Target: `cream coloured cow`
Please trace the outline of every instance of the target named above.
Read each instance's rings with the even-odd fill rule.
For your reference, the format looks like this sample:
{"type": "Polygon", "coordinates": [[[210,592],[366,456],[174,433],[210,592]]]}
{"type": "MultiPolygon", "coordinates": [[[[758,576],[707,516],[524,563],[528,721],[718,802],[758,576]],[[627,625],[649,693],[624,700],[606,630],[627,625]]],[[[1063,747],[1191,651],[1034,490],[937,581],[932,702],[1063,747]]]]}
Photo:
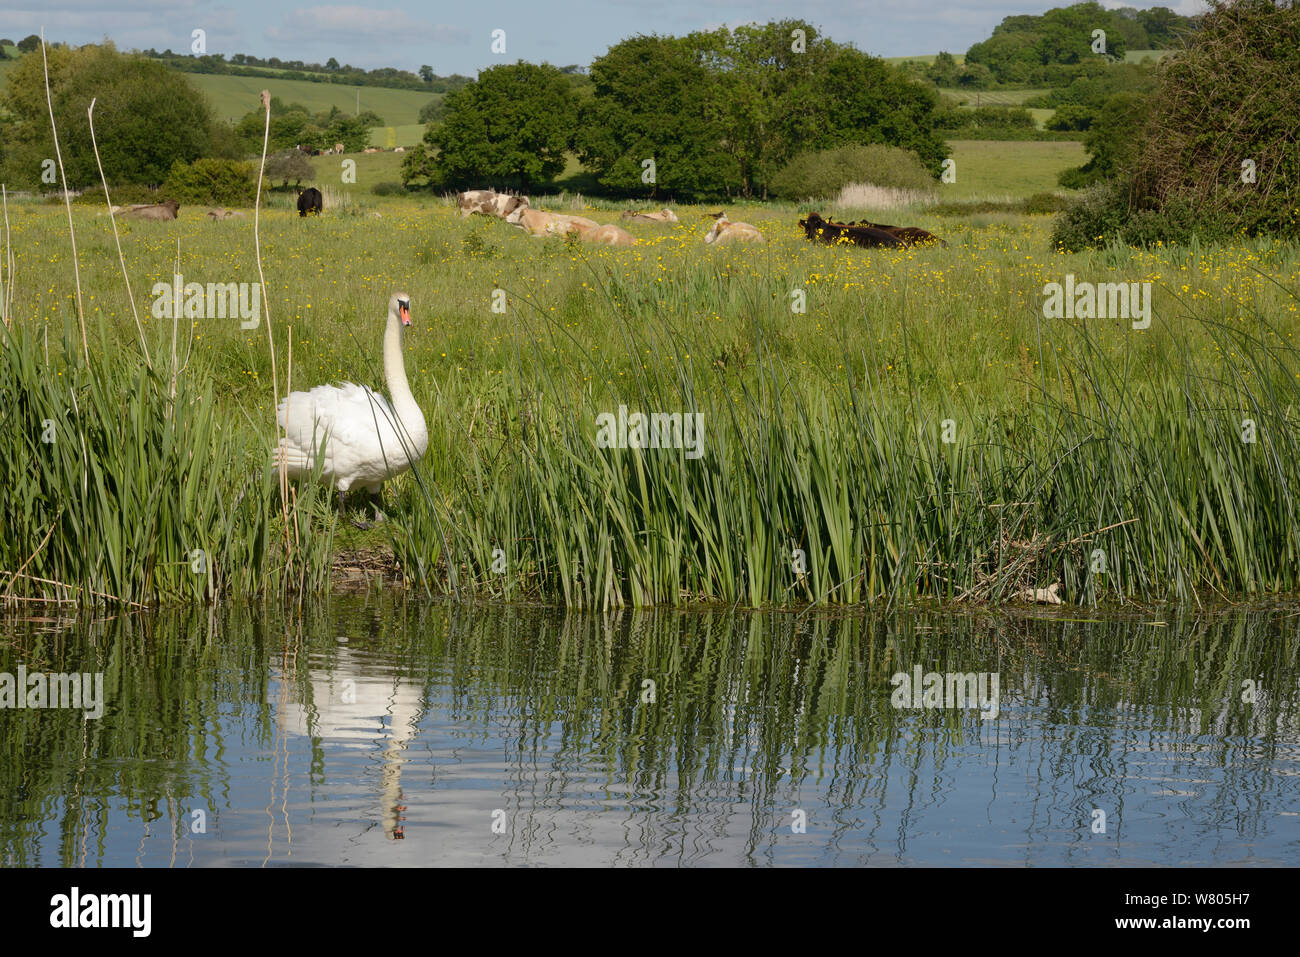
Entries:
{"type": "Polygon", "coordinates": [[[563,235],[570,232],[581,232],[598,227],[597,223],[584,217],[537,210],[525,205],[519,205],[505,216],[506,221],[524,230],[535,237],[541,237],[551,235],[563,235]]]}
{"type": "Polygon", "coordinates": [[[660,212],[626,211],[621,215],[624,220],[641,223],[679,223],[678,217],[668,208],[663,208],[660,212]]]}
{"type": "Polygon", "coordinates": [[[704,243],[721,245],[733,242],[764,242],[765,238],[757,228],[747,223],[730,221],[724,212],[715,214],[715,223],[704,238],[704,243]]]}
{"type": "Polygon", "coordinates": [[[594,227],[580,227],[578,231],[582,241],[597,244],[616,246],[634,246],[636,242],[635,238],[625,230],[615,224],[605,224],[594,227]]]}

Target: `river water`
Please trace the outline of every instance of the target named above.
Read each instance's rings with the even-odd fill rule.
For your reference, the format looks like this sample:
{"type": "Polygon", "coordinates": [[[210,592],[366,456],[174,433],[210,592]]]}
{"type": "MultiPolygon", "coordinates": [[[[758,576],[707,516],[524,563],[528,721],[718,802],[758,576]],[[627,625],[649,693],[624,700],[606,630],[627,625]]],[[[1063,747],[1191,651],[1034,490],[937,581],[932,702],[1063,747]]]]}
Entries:
{"type": "Polygon", "coordinates": [[[527,607],[455,607],[385,595],[336,598],[295,611],[241,606],[76,621],[49,616],[0,620],[0,861],[9,866],[619,865],[642,866],[895,865],[1295,865],[1300,862],[1300,620],[1294,607],[1202,613],[915,612],[893,616],[703,610],[583,616],[527,607]],[[102,715],[88,718],[85,707],[17,707],[20,667],[30,696],[37,675],[102,675],[102,715]]]}

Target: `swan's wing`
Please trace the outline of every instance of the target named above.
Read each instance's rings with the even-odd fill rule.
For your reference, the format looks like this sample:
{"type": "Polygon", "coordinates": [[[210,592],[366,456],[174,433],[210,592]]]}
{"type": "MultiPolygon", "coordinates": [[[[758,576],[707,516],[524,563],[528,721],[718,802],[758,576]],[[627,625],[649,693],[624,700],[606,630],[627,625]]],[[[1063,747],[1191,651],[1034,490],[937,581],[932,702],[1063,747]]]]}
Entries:
{"type": "MultiPolygon", "coordinates": [[[[371,483],[383,480],[393,471],[404,467],[408,458],[398,434],[397,417],[389,401],[374,390],[351,383],[318,386],[307,392],[290,393],[278,406],[278,419],[286,435],[282,442],[306,457],[309,471],[318,449],[323,449],[322,473],[344,488],[361,482],[371,483]]],[[[405,446],[412,444],[408,437],[405,446]]]]}

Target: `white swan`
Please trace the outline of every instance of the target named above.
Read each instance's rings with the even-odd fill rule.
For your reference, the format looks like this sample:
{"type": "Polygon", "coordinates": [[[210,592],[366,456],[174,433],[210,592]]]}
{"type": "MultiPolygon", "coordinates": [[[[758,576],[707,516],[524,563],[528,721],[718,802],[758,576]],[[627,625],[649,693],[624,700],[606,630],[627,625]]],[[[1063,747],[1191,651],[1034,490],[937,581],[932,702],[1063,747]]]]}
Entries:
{"type": "Polygon", "coordinates": [[[292,392],[278,405],[278,421],[285,433],[273,453],[273,465],[284,464],[290,477],[312,477],[320,456],[321,478],[334,485],[343,497],[354,486],[378,495],[384,481],[410,468],[427,450],[428,434],[425,419],[410,390],[405,370],[402,348],[403,327],[410,325],[410,301],[405,292],[391,296],[383,348],[385,377],[392,402],[368,387],[350,383],[317,386],[306,392],[292,392]]]}

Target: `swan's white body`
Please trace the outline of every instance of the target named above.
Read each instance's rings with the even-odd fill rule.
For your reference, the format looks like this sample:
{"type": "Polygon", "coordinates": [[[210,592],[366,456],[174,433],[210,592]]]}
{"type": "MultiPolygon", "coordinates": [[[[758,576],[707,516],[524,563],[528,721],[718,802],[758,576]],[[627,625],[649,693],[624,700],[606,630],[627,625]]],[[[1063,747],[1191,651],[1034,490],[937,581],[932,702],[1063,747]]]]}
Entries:
{"type": "Polygon", "coordinates": [[[306,392],[292,392],[278,405],[278,421],[284,433],[274,454],[274,464],[284,464],[289,477],[309,477],[314,474],[319,456],[321,477],[343,493],[357,487],[378,494],[383,482],[410,468],[427,451],[428,433],[424,417],[410,390],[405,371],[402,349],[402,326],[409,323],[409,297],[397,292],[390,300],[384,343],[384,374],[392,401],[367,387],[351,383],[317,386],[306,392]]]}

